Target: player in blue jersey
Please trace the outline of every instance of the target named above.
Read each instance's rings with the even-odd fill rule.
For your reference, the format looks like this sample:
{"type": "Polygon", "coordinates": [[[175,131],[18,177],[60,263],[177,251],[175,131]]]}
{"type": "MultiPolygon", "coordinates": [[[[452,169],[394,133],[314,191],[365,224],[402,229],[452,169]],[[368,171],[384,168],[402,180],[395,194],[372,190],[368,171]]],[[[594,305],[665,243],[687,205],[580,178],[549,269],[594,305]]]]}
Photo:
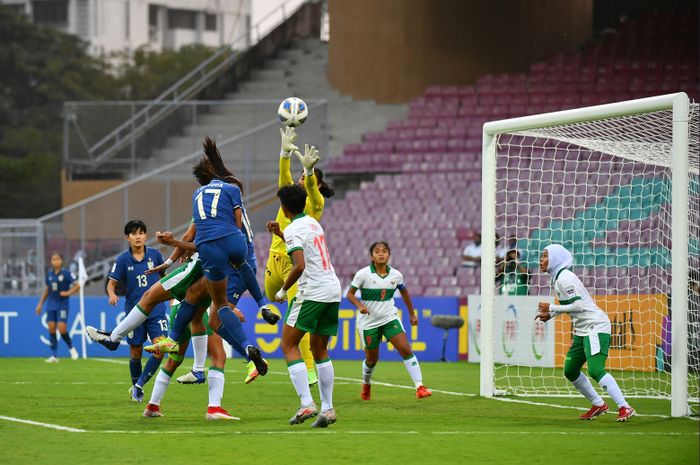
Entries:
{"type": "MultiPolygon", "coordinates": [[[[236,268],[244,284],[264,313],[268,300],[263,296],[253,270],[246,260],[249,248],[244,230],[250,231],[250,226],[242,202],[241,190],[242,184],[224,165],[215,143],[207,137],[204,142],[204,155],[192,170],[201,187],[194,192],[192,210],[196,230],[195,243],[201,261],[208,292],[212,299],[213,307],[209,315],[209,326],[232,346],[242,340],[246,341],[245,351],[261,375],[266,375],[267,366],[258,348],[248,343],[239,320],[227,303],[227,269],[230,263],[236,268]]],[[[194,305],[186,299],[181,302],[176,319],[171,324],[171,330],[168,338],[145,348],[151,352],[177,352],[180,336],[190,322],[201,314],[194,305]]]]}
{"type": "MultiPolygon", "coordinates": [[[[204,374],[202,369],[206,355],[206,345],[195,343],[196,336],[193,336],[193,354],[195,362],[191,371],[179,377],[177,381],[184,384],[201,384],[204,380],[204,374]]],[[[227,271],[228,282],[227,289],[227,300],[231,307],[235,308],[240,298],[248,289],[238,270],[229,264],[227,271]]],[[[235,341],[232,345],[233,349],[245,358],[247,362],[247,375],[244,382],[248,384],[256,379],[259,374],[254,363],[247,354],[248,339],[243,328],[234,333],[243,339],[235,341]]],[[[170,232],[156,233],[160,243],[174,247],[183,251],[195,252],[196,250],[193,242],[189,242],[184,239],[175,240],[170,232]]],[[[254,249],[254,244],[252,231],[245,227],[244,228],[248,243],[248,255],[246,260],[255,273],[257,268],[257,262],[254,249]]],[[[264,306],[262,310],[262,318],[271,325],[275,325],[280,317],[264,306]]],[[[248,225],[248,220],[243,222],[248,225]]]]}
{"type": "MultiPolygon", "coordinates": [[[[162,264],[163,260],[161,253],[156,249],[145,246],[147,231],[146,225],[141,220],[131,220],[124,226],[124,232],[130,248],[119,255],[110,271],[107,289],[110,305],[116,305],[119,299],[114,290],[118,282],[125,286],[126,292],[124,309],[126,314],[130,312],[148,289],[158,281],[159,276],[145,273],[146,271],[162,264]]],[[[168,326],[165,304],[159,303],[152,310],[146,321],[129,333],[127,340],[130,347],[130,361],[129,366],[133,385],[131,389],[132,399],[140,403],[143,399],[143,386],[156,372],[162,360],[162,354],[156,354],[150,357],[143,370],[141,361],[143,345],[148,336],[152,341],[157,342],[167,336],[168,326]]]]}
{"type": "Polygon", "coordinates": [[[67,322],[69,310],[69,296],[79,291],[80,285],[69,271],[63,267],[63,258],[59,252],[53,252],[51,256],[51,268],[48,272],[46,278],[46,287],[36,308],[36,314],[40,316],[44,302],[46,302],[47,321],[52,355],[45,362],[50,363],[58,363],[57,348],[58,344],[56,333],[57,328],[68,347],[72,359],[78,359],[78,352],[73,346],[70,336],[67,331],[67,322]]]}

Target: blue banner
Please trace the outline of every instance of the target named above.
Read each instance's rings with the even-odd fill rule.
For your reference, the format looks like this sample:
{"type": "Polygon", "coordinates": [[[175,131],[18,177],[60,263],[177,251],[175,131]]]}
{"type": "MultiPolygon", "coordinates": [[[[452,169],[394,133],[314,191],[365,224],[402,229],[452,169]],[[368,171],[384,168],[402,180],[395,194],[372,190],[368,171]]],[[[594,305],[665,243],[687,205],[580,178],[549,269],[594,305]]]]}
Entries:
{"type": "MultiPolygon", "coordinates": [[[[47,325],[45,311],[39,317],[34,312],[38,297],[0,297],[0,357],[41,357],[50,355],[47,325]]],[[[413,351],[421,361],[438,361],[441,357],[444,330],[431,326],[430,319],[434,314],[459,315],[458,299],[453,297],[414,297],[413,302],[418,314],[419,323],[417,327],[411,327],[402,300],[396,300],[413,351]]],[[[282,322],[275,326],[268,325],[257,312],[257,307],[251,298],[246,297],[240,300],[238,307],[246,317],[245,328],[251,341],[260,347],[267,358],[283,358],[280,346],[282,322]]],[[[344,299],[340,307],[338,336],[330,339],[330,353],[333,358],[340,359],[361,360],[364,356],[355,326],[355,311],[350,303],[344,299]]],[[[124,316],[120,301],[117,307],[110,306],[106,297],[85,296],[85,311],[87,324],[110,331],[124,316]]],[[[79,317],[79,298],[74,296],[70,300],[68,327],[74,346],[81,352],[83,326],[79,317]]],[[[117,351],[111,352],[87,339],[87,357],[129,356],[128,347],[124,341],[117,351]]],[[[458,331],[452,329],[448,335],[446,353],[447,360],[458,360],[458,331]]],[[[381,344],[380,358],[384,360],[401,360],[397,352],[386,344],[381,344]]],[[[59,357],[68,357],[67,345],[59,338],[59,357]]],[[[272,305],[283,316],[287,303],[272,305]]]]}

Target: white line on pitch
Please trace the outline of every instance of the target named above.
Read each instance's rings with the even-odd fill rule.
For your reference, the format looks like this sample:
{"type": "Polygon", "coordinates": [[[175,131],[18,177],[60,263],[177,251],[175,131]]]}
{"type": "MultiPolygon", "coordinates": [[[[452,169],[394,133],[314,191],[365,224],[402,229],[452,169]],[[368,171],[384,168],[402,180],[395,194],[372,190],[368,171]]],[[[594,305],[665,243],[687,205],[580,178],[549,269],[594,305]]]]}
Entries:
{"type": "Polygon", "coordinates": [[[53,424],[38,422],[30,420],[22,419],[13,417],[3,416],[0,415],[0,420],[4,420],[12,422],[27,424],[52,429],[76,433],[83,433],[88,431],[86,430],[53,424]]]}
{"type": "Polygon", "coordinates": [[[331,430],[299,430],[293,431],[289,430],[271,431],[235,431],[183,430],[179,431],[127,430],[85,431],[89,433],[108,434],[220,434],[243,435],[290,435],[323,434],[382,435],[411,435],[466,436],[489,435],[509,435],[518,436],[541,435],[571,435],[602,436],[618,435],[627,436],[700,436],[699,432],[672,432],[654,431],[650,432],[606,431],[504,431],[436,431],[429,432],[409,431],[358,431],[354,430],[346,431],[331,430]]]}
{"type": "MultiPolygon", "coordinates": [[[[505,402],[520,403],[530,405],[546,407],[584,411],[588,409],[586,408],[541,402],[537,402],[514,398],[500,397],[493,397],[487,399],[505,402]]],[[[473,393],[467,393],[434,389],[431,388],[432,392],[449,395],[465,397],[476,397],[477,395],[473,393]]],[[[415,390],[414,386],[401,385],[374,381],[372,384],[403,389],[415,390]]],[[[635,416],[644,417],[669,418],[669,416],[661,414],[648,414],[636,413],[635,416]]],[[[335,379],[352,382],[356,384],[361,384],[362,380],[352,378],[336,376],[335,379]]],[[[125,364],[129,362],[106,359],[92,359],[112,363],[120,363],[125,364]]],[[[269,371],[268,374],[288,376],[288,372],[283,372],[269,371]]]]}

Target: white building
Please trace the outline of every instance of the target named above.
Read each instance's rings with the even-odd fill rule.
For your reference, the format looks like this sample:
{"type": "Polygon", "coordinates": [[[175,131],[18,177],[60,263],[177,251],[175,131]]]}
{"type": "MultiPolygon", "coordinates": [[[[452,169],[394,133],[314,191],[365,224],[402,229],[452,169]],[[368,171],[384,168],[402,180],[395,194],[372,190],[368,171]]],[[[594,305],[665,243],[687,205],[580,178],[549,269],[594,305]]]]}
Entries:
{"type": "Polygon", "coordinates": [[[248,45],[250,39],[247,31],[250,25],[251,5],[252,0],[0,0],[4,4],[20,10],[36,24],[48,25],[79,36],[90,44],[90,53],[97,55],[114,51],[129,51],[145,45],[155,50],[176,49],[188,44],[201,44],[215,47],[235,43],[237,49],[248,45]]]}

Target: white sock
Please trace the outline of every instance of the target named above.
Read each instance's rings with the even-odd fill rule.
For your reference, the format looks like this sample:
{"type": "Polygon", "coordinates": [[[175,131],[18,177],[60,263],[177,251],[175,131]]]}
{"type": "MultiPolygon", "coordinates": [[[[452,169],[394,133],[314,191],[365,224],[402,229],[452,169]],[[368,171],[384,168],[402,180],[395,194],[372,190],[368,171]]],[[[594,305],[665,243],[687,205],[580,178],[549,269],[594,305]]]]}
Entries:
{"type": "Polygon", "coordinates": [[[151,398],[149,402],[151,404],[159,406],[166,392],[168,387],[171,380],[171,376],[161,369],[159,370],[155,380],[151,398]]]}
{"type": "Polygon", "coordinates": [[[191,338],[191,342],[193,350],[193,355],[194,359],[193,366],[193,371],[197,371],[201,372],[204,371],[204,366],[206,361],[207,353],[207,345],[208,337],[205,333],[204,335],[192,336],[191,338]]]}
{"type": "Polygon", "coordinates": [[[316,366],[318,373],[318,381],[322,404],[321,411],[323,412],[333,408],[334,369],[331,359],[328,359],[320,363],[316,361],[316,366]]]}
{"type": "Polygon", "coordinates": [[[300,398],[302,406],[307,406],[313,403],[313,400],[308,383],[308,375],[306,367],[304,363],[300,361],[300,362],[287,367],[292,382],[295,389],[300,398]]]}
{"type": "Polygon", "coordinates": [[[371,377],[375,367],[370,367],[366,364],[366,360],[363,360],[362,364],[363,378],[363,383],[366,384],[371,384],[371,377]]]}
{"type": "Polygon", "coordinates": [[[416,388],[423,385],[422,379],[422,375],[420,367],[417,359],[414,354],[411,357],[403,361],[406,368],[416,388]]]}
{"type": "Polygon", "coordinates": [[[220,407],[224,389],[225,379],[223,371],[210,367],[208,371],[209,399],[208,407],[220,407]]]}
{"type": "Polygon", "coordinates": [[[573,381],[573,384],[580,393],[586,398],[595,406],[601,406],[604,404],[603,400],[592,385],[590,381],[587,376],[582,373],[580,373],[577,379],[573,381]]]}
{"type": "Polygon", "coordinates": [[[626,401],[616,381],[611,375],[606,373],[599,382],[600,386],[602,387],[618,406],[618,408],[629,407],[629,405],[626,401]]]}
{"type": "Polygon", "coordinates": [[[136,304],[125,316],[117,326],[111,332],[110,340],[114,342],[119,342],[122,338],[145,322],[148,317],[136,304]]]}

